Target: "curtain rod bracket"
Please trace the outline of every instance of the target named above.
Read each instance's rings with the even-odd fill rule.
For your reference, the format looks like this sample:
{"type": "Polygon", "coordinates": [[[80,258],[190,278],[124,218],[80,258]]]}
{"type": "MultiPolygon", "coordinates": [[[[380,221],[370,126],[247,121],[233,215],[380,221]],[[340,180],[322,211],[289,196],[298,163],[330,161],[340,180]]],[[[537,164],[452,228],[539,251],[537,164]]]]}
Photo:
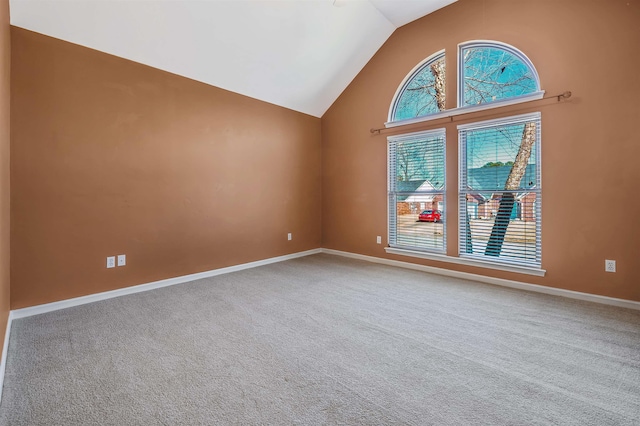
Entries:
{"type": "Polygon", "coordinates": [[[557,96],[558,101],[560,101],[562,99],[567,99],[571,97],[572,96],[572,92],[570,91],[566,91],[557,96]]]}

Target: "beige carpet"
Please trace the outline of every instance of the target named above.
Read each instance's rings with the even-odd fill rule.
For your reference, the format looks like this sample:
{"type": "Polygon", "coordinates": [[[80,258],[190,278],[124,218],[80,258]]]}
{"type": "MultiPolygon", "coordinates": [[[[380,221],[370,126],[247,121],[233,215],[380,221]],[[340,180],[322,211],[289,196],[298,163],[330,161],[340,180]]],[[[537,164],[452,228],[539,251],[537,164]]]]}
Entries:
{"type": "Polygon", "coordinates": [[[313,256],[13,321],[0,417],[1,425],[172,425],[257,424],[570,425],[640,425],[640,312],[503,288],[325,255],[313,256]]]}

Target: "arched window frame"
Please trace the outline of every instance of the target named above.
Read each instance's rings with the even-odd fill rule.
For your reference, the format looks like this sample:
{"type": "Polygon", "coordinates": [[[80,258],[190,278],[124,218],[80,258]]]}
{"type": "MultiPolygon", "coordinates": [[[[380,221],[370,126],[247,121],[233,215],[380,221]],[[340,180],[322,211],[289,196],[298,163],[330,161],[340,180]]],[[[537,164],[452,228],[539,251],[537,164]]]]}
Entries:
{"type": "Polygon", "coordinates": [[[457,110],[461,110],[464,113],[477,110],[493,108],[540,99],[543,97],[545,92],[541,88],[540,79],[536,69],[531,60],[520,50],[506,43],[489,40],[474,40],[458,44],[457,55],[457,110]],[[462,55],[463,49],[472,48],[474,47],[491,48],[503,50],[513,55],[522,61],[526,65],[533,75],[536,85],[536,91],[532,93],[508,98],[478,105],[465,105],[464,94],[464,63],[462,55]]]}
{"type": "MultiPolygon", "coordinates": [[[[439,112],[409,119],[393,121],[393,115],[399,99],[408,82],[420,71],[442,55],[446,54],[444,49],[434,53],[421,62],[409,72],[397,89],[389,109],[388,120],[385,124],[385,128],[390,128],[455,116],[468,113],[485,110],[542,99],[545,93],[541,88],[540,78],[535,67],[529,58],[520,50],[506,43],[489,40],[472,40],[458,44],[456,73],[457,89],[457,108],[449,109],[439,112]],[[531,70],[536,82],[537,91],[527,94],[477,105],[463,106],[463,76],[463,69],[464,65],[461,56],[462,49],[476,46],[489,47],[506,50],[522,60],[531,70]]],[[[451,77],[446,77],[448,81],[451,77]]],[[[450,75],[450,71],[446,73],[450,75]]]]}
{"type": "Polygon", "coordinates": [[[434,62],[445,56],[445,50],[443,49],[436,52],[417,64],[405,77],[398,87],[394,95],[388,114],[388,123],[403,123],[415,120],[424,119],[440,113],[434,113],[410,119],[393,121],[393,119],[398,103],[403,92],[414,77],[434,62]]]}

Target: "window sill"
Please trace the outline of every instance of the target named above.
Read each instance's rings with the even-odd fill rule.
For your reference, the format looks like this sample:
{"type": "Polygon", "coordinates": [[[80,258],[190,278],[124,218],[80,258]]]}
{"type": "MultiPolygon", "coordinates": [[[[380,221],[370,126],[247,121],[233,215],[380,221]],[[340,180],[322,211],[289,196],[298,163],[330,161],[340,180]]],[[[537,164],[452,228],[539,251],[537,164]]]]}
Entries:
{"type": "Polygon", "coordinates": [[[456,257],[440,254],[423,252],[405,249],[389,247],[385,247],[386,253],[413,257],[437,261],[464,265],[468,266],[479,267],[496,270],[511,272],[537,276],[545,276],[546,270],[532,267],[494,263],[473,259],[456,257]]]}
{"type": "Polygon", "coordinates": [[[390,128],[412,124],[431,121],[446,118],[452,118],[459,115],[499,108],[533,101],[543,99],[545,92],[544,90],[517,97],[501,100],[479,105],[469,106],[465,106],[447,110],[424,116],[389,122],[384,123],[386,128],[390,128]]]}

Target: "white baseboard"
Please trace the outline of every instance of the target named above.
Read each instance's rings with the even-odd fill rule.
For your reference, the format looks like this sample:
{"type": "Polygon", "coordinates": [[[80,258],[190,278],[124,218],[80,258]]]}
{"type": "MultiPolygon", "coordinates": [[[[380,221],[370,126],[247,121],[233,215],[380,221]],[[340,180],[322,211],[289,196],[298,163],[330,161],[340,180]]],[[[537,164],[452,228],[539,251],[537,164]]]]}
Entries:
{"type": "Polygon", "coordinates": [[[640,310],[640,302],[568,290],[491,277],[441,268],[416,264],[388,259],[329,249],[322,249],[322,253],[335,255],[376,263],[421,271],[441,275],[475,281],[506,287],[541,293],[597,303],[631,309],[640,310]]]}
{"type": "MultiPolygon", "coordinates": [[[[124,288],[60,301],[18,309],[11,311],[12,319],[17,319],[54,311],[80,305],[160,288],[190,282],[196,280],[248,269],[293,259],[311,255],[321,253],[321,248],[251,262],[183,276],[142,284],[124,288]]],[[[3,352],[3,360],[5,355],[3,352]]]]}
{"type": "Polygon", "coordinates": [[[9,312],[5,334],[5,337],[2,352],[0,363],[0,401],[1,403],[2,396],[3,386],[5,374],[6,364],[10,335],[12,322],[13,317],[11,312],[9,312]]]}

